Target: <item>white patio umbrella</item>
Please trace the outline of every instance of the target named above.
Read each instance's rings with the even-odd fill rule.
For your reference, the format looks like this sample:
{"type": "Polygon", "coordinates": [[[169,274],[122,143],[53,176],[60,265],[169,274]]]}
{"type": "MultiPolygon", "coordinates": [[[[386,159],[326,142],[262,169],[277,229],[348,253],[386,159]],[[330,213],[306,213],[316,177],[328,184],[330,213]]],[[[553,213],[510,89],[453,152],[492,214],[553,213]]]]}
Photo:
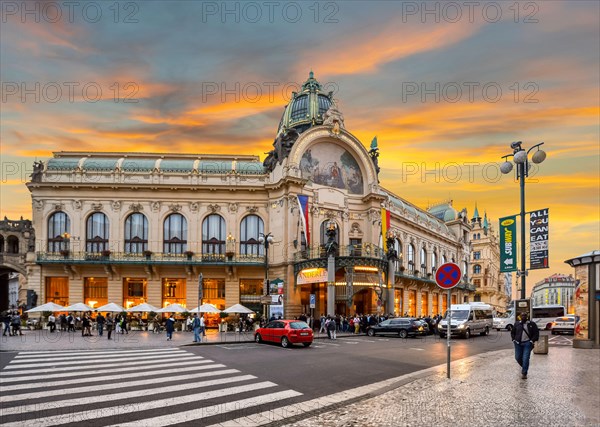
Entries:
{"type": "Polygon", "coordinates": [[[64,308],[65,311],[71,311],[80,312],[93,311],[93,309],[87,305],[83,303],[77,303],[64,308]]]}
{"type": "Polygon", "coordinates": [[[102,306],[95,309],[93,310],[100,312],[124,312],[125,310],[123,307],[115,303],[109,303],[107,304],[102,306]]]}
{"type": "Polygon", "coordinates": [[[236,304],[222,311],[225,313],[231,313],[229,314],[235,313],[250,314],[254,313],[254,311],[240,304],[236,304]]]}
{"type": "Polygon", "coordinates": [[[157,312],[160,310],[159,309],[147,303],[143,303],[125,310],[127,312],[157,312]]]}
{"type": "Polygon", "coordinates": [[[50,302],[33,308],[26,311],[26,313],[31,313],[48,311],[53,312],[62,311],[66,311],[65,307],[61,306],[52,302],[50,302]]]}
{"type": "Polygon", "coordinates": [[[179,313],[186,312],[189,310],[184,307],[178,304],[171,304],[167,306],[157,311],[157,312],[164,313],[179,313]]]}
{"type": "Polygon", "coordinates": [[[220,310],[215,307],[214,305],[205,303],[200,306],[193,309],[188,312],[192,313],[220,313],[220,310]]]}

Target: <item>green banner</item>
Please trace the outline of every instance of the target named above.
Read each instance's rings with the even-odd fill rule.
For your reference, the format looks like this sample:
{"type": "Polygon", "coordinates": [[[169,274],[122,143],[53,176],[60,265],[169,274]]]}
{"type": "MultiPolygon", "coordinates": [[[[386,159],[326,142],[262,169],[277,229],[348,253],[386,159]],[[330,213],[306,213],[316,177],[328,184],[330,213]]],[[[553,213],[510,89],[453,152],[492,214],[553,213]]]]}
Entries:
{"type": "Polygon", "coordinates": [[[500,227],[500,272],[511,272],[517,270],[517,265],[516,263],[517,255],[516,215],[499,219],[500,227]]]}

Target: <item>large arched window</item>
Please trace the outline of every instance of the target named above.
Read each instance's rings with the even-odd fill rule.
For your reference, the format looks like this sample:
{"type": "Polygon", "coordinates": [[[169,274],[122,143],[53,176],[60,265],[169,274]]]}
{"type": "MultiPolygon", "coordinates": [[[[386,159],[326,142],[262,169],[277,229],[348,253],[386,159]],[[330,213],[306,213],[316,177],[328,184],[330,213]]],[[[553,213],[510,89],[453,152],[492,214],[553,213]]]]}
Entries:
{"type": "Polygon", "coordinates": [[[259,243],[259,236],[264,233],[264,222],[258,215],[248,215],[242,219],[240,226],[240,255],[247,255],[262,256],[264,252],[264,246],[259,243]]]}
{"type": "Polygon", "coordinates": [[[148,222],[146,216],[140,213],[133,213],[126,218],[125,225],[125,253],[142,253],[148,249],[148,222]]]}
{"type": "Polygon", "coordinates": [[[48,252],[57,252],[68,249],[68,241],[70,230],[70,220],[67,214],[61,211],[59,211],[52,214],[48,219],[48,232],[47,236],[48,240],[48,252]]]}
{"type": "Polygon", "coordinates": [[[0,253],[3,253],[4,251],[4,238],[1,234],[0,236],[0,253]]]}
{"type": "Polygon", "coordinates": [[[438,266],[437,253],[435,249],[434,249],[432,253],[431,261],[432,261],[431,267],[434,273],[438,266]]]}
{"type": "Polygon", "coordinates": [[[423,249],[422,247],[420,254],[420,258],[421,266],[420,264],[421,272],[424,276],[427,272],[427,252],[424,247],[423,249]]]}
{"type": "Polygon", "coordinates": [[[447,261],[447,259],[444,253],[441,258],[441,264],[445,264],[447,261]]]}
{"type": "Polygon", "coordinates": [[[407,250],[407,256],[408,270],[410,273],[414,273],[415,269],[415,258],[414,260],[415,254],[415,250],[413,244],[409,244],[407,250]]]}
{"type": "Polygon", "coordinates": [[[107,216],[101,212],[96,212],[89,216],[86,223],[86,252],[97,253],[101,253],[101,252],[109,249],[109,222],[107,216]]]}
{"type": "Polygon", "coordinates": [[[203,255],[225,254],[226,227],[224,218],[217,214],[211,214],[204,219],[202,226],[202,251],[203,255]]]}
{"type": "Polygon", "coordinates": [[[481,272],[481,265],[477,264],[473,266],[473,274],[480,274],[481,272]]]}
{"type": "Polygon", "coordinates": [[[163,252],[167,254],[183,254],[187,249],[187,221],[185,217],[178,213],[173,213],[166,217],[164,221],[163,232],[164,230],[163,252]]]}
{"type": "Polygon", "coordinates": [[[6,240],[6,252],[10,254],[18,254],[19,252],[19,240],[17,236],[11,235],[6,240]]]}

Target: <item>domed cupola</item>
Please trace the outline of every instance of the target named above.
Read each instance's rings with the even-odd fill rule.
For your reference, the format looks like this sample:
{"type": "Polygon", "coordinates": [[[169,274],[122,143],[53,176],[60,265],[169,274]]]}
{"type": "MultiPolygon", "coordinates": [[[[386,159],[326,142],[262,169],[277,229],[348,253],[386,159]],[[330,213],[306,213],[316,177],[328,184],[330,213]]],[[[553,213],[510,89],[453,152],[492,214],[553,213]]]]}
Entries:
{"type": "Polygon", "coordinates": [[[329,92],[325,95],[322,85],[314,78],[314,74],[311,70],[308,80],[303,84],[299,93],[293,91],[291,100],[285,108],[278,130],[277,135],[281,134],[284,130],[295,129],[300,133],[314,125],[319,125],[323,123],[323,115],[329,109],[332,104],[333,98],[333,92],[329,92]]]}

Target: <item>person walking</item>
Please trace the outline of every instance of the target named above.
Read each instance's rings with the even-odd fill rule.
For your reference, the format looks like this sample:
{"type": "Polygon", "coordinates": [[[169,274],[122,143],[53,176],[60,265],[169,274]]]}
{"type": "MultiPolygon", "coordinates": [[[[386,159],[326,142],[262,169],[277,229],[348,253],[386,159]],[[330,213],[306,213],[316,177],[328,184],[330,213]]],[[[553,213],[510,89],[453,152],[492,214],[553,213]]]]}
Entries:
{"type": "Polygon", "coordinates": [[[19,313],[16,311],[14,311],[12,316],[11,319],[12,335],[16,337],[17,333],[22,336],[23,335],[21,329],[20,330],[21,324],[21,319],[19,313]]]}
{"type": "Polygon", "coordinates": [[[2,318],[3,328],[4,326],[3,332],[3,336],[6,336],[7,330],[8,332],[10,337],[12,334],[10,327],[10,321],[11,319],[10,314],[11,313],[7,312],[3,314],[2,318]]]}
{"type": "Polygon", "coordinates": [[[329,318],[327,325],[327,330],[329,338],[333,340],[337,339],[336,332],[336,323],[335,318],[329,318]]]}
{"type": "Polygon", "coordinates": [[[48,318],[48,324],[50,332],[52,333],[55,331],[56,327],[56,319],[53,313],[51,313],[48,318]]]}
{"type": "Polygon", "coordinates": [[[70,312],[67,318],[68,326],[67,332],[75,332],[75,319],[74,317],[70,312]]]}
{"type": "Polygon", "coordinates": [[[201,314],[200,319],[200,328],[201,336],[204,337],[206,336],[206,325],[205,321],[204,314],[201,314]]]}
{"type": "Polygon", "coordinates": [[[85,336],[91,336],[91,321],[87,314],[84,314],[82,320],[82,337],[85,336]]]}
{"type": "Polygon", "coordinates": [[[111,313],[107,313],[106,320],[105,318],[106,327],[108,338],[108,340],[112,340],[111,336],[114,325],[114,320],[112,317],[111,313]]]}
{"type": "Polygon", "coordinates": [[[127,317],[124,315],[122,315],[120,324],[121,334],[128,334],[128,326],[127,317]]]}
{"type": "Polygon", "coordinates": [[[515,324],[511,331],[511,337],[513,341],[515,350],[515,358],[521,368],[522,379],[527,379],[530,356],[535,342],[539,340],[539,330],[536,323],[532,321],[528,321],[528,314],[523,312],[520,316],[520,321],[515,323],[515,324]]]}
{"type": "Polygon", "coordinates": [[[103,332],[105,321],[105,320],[104,316],[100,313],[99,313],[96,318],[98,336],[103,336],[103,332]]]}
{"type": "Polygon", "coordinates": [[[172,340],[172,338],[174,330],[174,325],[175,321],[171,314],[171,316],[167,319],[166,324],[166,330],[167,340],[172,340]]]}
{"type": "Polygon", "coordinates": [[[192,323],[191,325],[194,333],[194,342],[201,342],[200,331],[201,333],[200,319],[199,319],[197,314],[194,314],[193,318],[192,323]]]}

